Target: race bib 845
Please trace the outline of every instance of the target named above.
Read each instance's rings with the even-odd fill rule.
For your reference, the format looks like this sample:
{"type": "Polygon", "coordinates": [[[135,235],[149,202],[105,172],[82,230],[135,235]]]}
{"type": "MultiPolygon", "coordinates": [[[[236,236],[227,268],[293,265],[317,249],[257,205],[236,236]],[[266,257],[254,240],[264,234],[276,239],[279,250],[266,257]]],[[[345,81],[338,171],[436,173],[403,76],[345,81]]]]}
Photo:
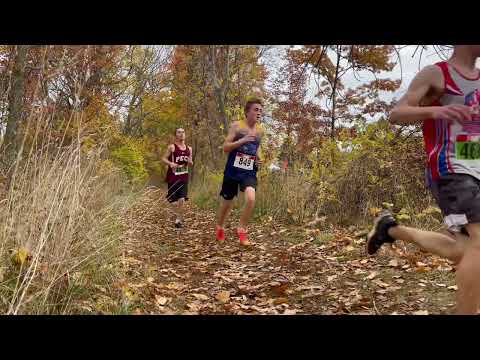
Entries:
{"type": "Polygon", "coordinates": [[[253,170],[254,163],[256,157],[251,155],[244,154],[239,152],[237,152],[233,166],[241,169],[248,170],[253,170]]]}

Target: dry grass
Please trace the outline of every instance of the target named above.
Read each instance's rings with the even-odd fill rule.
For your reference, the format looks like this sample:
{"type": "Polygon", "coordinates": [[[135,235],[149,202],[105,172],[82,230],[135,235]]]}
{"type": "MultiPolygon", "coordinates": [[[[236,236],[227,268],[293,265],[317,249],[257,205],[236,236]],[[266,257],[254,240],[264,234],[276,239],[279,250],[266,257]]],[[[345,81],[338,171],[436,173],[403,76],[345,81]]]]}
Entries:
{"type": "MultiPolygon", "coordinates": [[[[276,219],[292,223],[302,222],[307,220],[316,210],[315,196],[318,194],[315,191],[314,184],[307,180],[300,174],[287,174],[276,173],[272,174],[265,174],[259,175],[256,200],[255,211],[254,217],[257,219],[271,216],[276,219]]],[[[190,196],[193,202],[202,209],[216,210],[220,201],[219,194],[223,177],[223,173],[215,174],[211,173],[207,175],[199,175],[196,180],[189,188],[190,196]]],[[[240,192],[233,212],[238,211],[243,205],[243,196],[240,192]]]]}
{"type": "Polygon", "coordinates": [[[275,219],[291,223],[303,223],[313,216],[317,209],[316,199],[318,190],[310,179],[298,173],[272,173],[270,174],[265,174],[259,178],[258,192],[256,205],[257,216],[265,217],[270,216],[275,219]]]}
{"type": "MultiPolygon", "coordinates": [[[[11,314],[70,313],[72,303],[72,287],[80,280],[83,271],[100,258],[112,255],[118,237],[117,218],[124,201],[118,203],[116,196],[122,188],[121,174],[114,170],[101,174],[102,147],[89,151],[87,155],[81,148],[82,140],[80,130],[76,139],[67,146],[58,146],[47,129],[36,129],[33,145],[24,159],[18,158],[17,164],[12,173],[9,189],[0,202],[0,293],[2,313],[11,314]]],[[[37,124],[48,123],[39,120],[37,124]]]]}

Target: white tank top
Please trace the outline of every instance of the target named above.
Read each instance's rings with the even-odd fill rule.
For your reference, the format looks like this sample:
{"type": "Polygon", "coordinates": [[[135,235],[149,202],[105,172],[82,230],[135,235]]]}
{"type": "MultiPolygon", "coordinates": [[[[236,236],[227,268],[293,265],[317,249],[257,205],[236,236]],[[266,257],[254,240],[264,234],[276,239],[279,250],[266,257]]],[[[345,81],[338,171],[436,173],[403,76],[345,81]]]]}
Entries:
{"type": "Polygon", "coordinates": [[[432,119],[423,122],[423,132],[427,157],[427,180],[434,181],[443,176],[456,173],[470,175],[480,180],[480,90],[480,75],[474,79],[467,79],[446,62],[441,62],[436,64],[442,71],[444,78],[444,94],[434,105],[443,105],[458,104],[470,106],[474,112],[472,121],[461,123],[457,122],[451,123],[441,119],[436,120],[432,119]]]}

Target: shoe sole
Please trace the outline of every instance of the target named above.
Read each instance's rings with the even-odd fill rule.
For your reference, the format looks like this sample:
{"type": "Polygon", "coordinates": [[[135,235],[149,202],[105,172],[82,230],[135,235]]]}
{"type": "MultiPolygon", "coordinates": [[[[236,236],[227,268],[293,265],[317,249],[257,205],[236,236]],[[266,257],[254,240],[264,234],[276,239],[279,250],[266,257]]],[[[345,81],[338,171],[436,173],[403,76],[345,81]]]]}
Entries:
{"type": "Polygon", "coordinates": [[[369,255],[374,255],[380,248],[377,249],[374,253],[370,254],[368,250],[369,246],[369,245],[374,238],[375,235],[377,231],[377,228],[378,224],[383,217],[377,217],[374,222],[373,228],[372,229],[367,235],[367,239],[365,247],[366,253],[369,255]]]}

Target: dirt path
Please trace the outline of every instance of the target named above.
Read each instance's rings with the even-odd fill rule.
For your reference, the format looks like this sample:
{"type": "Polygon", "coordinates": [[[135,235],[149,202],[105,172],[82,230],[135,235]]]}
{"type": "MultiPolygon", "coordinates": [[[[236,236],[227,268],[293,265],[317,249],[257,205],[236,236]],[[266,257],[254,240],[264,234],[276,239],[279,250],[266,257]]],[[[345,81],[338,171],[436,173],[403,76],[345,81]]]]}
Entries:
{"type": "Polygon", "coordinates": [[[142,314],[427,314],[452,313],[455,293],[453,267],[443,260],[406,249],[401,246],[382,250],[378,257],[367,258],[364,254],[364,239],[344,229],[309,230],[284,226],[271,222],[251,225],[250,232],[254,246],[248,249],[241,248],[233,231],[233,222],[227,228],[227,242],[220,245],[213,239],[215,213],[188,206],[185,229],[175,230],[158,193],[148,197],[132,209],[125,220],[126,231],[122,261],[125,277],[118,285],[129,313],[142,314]]]}

